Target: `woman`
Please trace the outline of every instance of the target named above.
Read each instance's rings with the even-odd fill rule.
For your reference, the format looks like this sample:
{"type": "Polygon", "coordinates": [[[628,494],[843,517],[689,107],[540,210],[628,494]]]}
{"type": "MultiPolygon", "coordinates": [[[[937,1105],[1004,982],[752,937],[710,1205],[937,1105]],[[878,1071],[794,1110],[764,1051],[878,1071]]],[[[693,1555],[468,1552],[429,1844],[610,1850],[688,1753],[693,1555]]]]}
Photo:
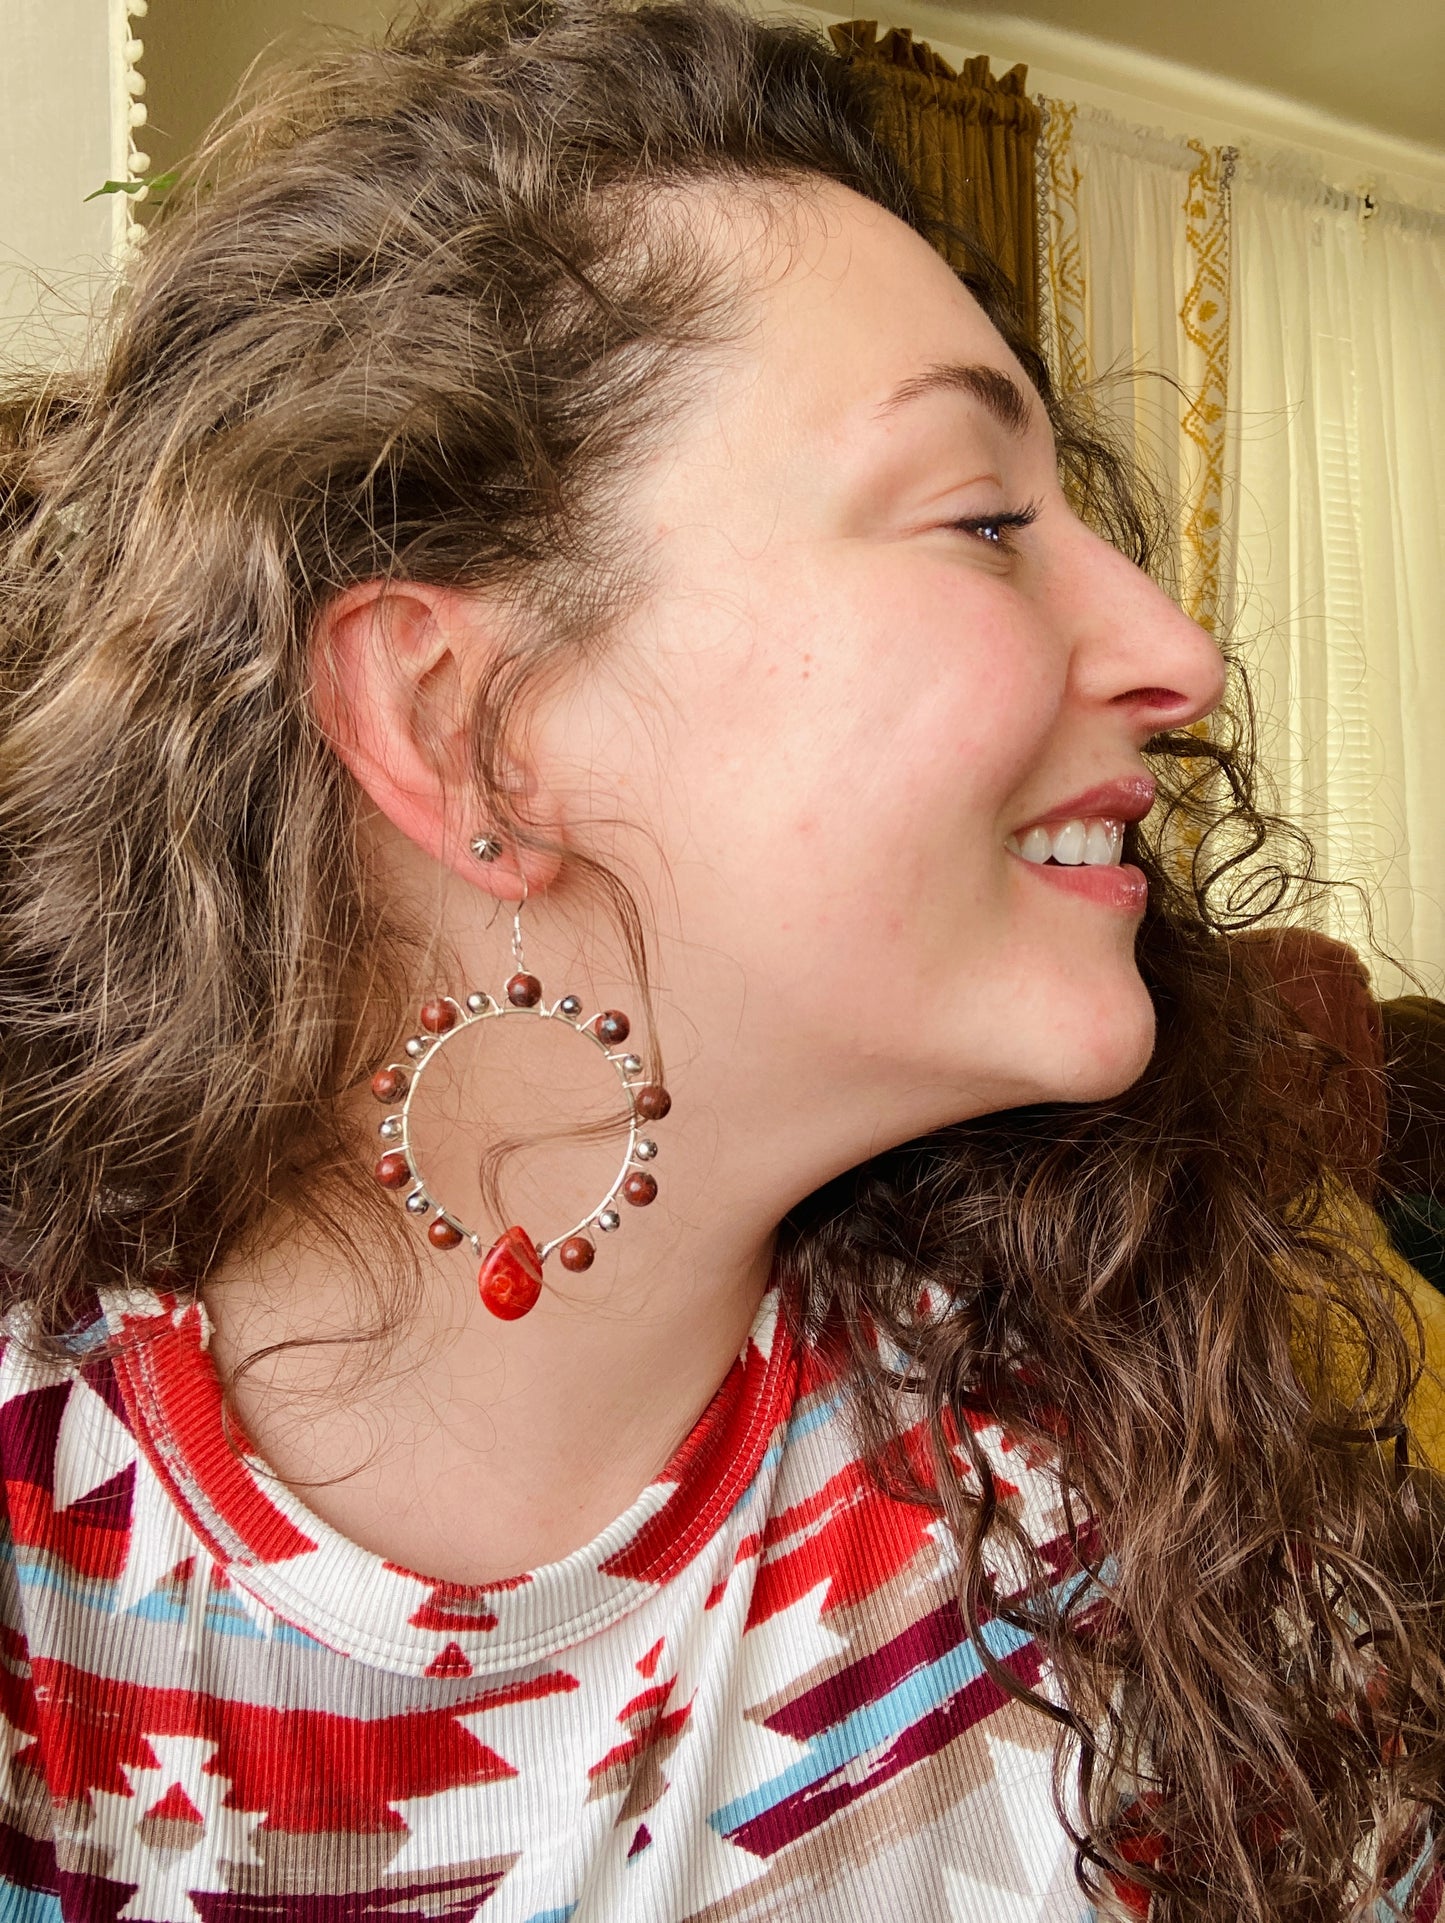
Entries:
{"type": "Polygon", "coordinates": [[[1442,1743],[1440,1489],[1404,1457],[1419,1334],[1367,1250],[1328,1230],[1312,1065],[1223,932],[1281,899],[1239,751],[1213,750],[1232,790],[1184,885],[1148,815],[1159,783],[1204,794],[1193,727],[1223,700],[1220,653],[1148,577],[1150,525],[1104,446],[1064,415],[986,271],[956,280],[870,125],[859,81],[807,36],[694,0],[626,10],[490,0],[304,74],[203,159],[189,204],[166,211],[93,384],[14,406],[4,595],[3,1164],[12,1330],[5,1362],[7,1900],[34,1916],[640,1918],[1357,1918],[1388,1897],[1435,1916],[1442,1743]]]}

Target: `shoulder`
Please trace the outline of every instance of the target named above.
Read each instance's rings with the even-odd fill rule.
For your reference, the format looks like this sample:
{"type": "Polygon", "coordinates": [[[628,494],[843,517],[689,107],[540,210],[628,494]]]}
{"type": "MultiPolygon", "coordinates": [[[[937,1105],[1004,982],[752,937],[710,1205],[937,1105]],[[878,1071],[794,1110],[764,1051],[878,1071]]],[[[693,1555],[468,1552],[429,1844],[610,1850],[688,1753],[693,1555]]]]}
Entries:
{"type": "Polygon", "coordinates": [[[98,1292],[87,1309],[57,1343],[44,1340],[38,1332],[38,1319],[33,1305],[25,1302],[14,1304],[0,1318],[0,1408],[12,1410],[9,1422],[0,1425],[0,1445],[17,1422],[28,1430],[47,1408],[62,1405],[70,1389],[106,1350],[110,1333],[104,1298],[98,1292]]]}
{"type": "Polygon", "coordinates": [[[37,1913],[60,1893],[38,1689],[45,1635],[36,1643],[35,1609],[49,1620],[47,1600],[68,1594],[107,1561],[103,1544],[114,1536],[115,1504],[105,1500],[106,1484],[114,1484],[114,1441],[105,1428],[123,1428],[109,1405],[116,1395],[113,1371],[101,1352],[107,1328],[98,1302],[93,1317],[77,1330],[67,1353],[48,1353],[36,1339],[30,1311],[22,1305],[0,1319],[0,1675],[0,1713],[9,1732],[10,1765],[0,1771],[0,1915],[37,1913]]]}
{"type": "Polygon", "coordinates": [[[1387,1895],[1375,1906],[1375,1923],[1445,1923],[1445,1849],[1436,1830],[1431,1828],[1415,1860],[1387,1895]]]}
{"type": "Polygon", "coordinates": [[[52,1453],[61,1420],[84,1361],[84,1351],[78,1345],[70,1355],[57,1356],[40,1343],[35,1332],[35,1318],[29,1305],[23,1303],[11,1309],[0,1321],[0,1478],[7,1482],[14,1476],[24,1477],[35,1469],[38,1458],[52,1453]]]}
{"type": "Polygon", "coordinates": [[[115,1505],[110,1501],[133,1468],[136,1450],[112,1357],[111,1327],[103,1300],[97,1296],[93,1311],[71,1328],[59,1350],[37,1340],[32,1313],[23,1305],[0,1317],[0,1500],[10,1525],[10,1555],[20,1561],[55,1554],[73,1566],[87,1562],[85,1537],[115,1505]]]}

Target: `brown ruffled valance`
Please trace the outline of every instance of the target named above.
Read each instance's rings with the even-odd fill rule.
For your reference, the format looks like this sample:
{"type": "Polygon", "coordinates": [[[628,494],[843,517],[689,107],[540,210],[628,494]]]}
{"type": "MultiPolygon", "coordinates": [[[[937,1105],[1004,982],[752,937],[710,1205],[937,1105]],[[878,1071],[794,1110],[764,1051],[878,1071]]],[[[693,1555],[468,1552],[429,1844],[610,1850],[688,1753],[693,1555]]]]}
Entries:
{"type": "Polygon", "coordinates": [[[880,38],[876,21],[854,20],[830,28],[835,49],[848,60],[877,70],[877,131],[899,157],[917,187],[926,212],[945,226],[937,244],[956,269],[967,265],[967,250],[945,231],[951,227],[977,239],[1012,281],[1026,326],[1037,337],[1038,311],[1035,155],[1041,124],[1040,110],[1025,92],[1027,69],[1022,64],[995,78],[986,54],[969,59],[960,73],[906,28],[891,29],[880,38]]]}

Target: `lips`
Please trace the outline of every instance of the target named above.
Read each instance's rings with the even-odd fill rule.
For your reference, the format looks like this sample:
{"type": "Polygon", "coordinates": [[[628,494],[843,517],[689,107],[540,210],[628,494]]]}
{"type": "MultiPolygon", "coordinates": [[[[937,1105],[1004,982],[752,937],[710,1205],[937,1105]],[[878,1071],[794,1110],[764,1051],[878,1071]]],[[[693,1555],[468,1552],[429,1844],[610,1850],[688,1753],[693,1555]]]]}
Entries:
{"type": "Polygon", "coordinates": [[[1143,819],[1154,802],[1157,785],[1151,775],[1139,773],[1096,785],[1057,804],[1005,838],[1005,848],[1035,876],[1052,887],[1137,916],[1147,904],[1148,882],[1141,868],[1121,861],[1125,824],[1143,819]]]}
{"type": "Polygon", "coordinates": [[[1068,822],[1098,819],[1128,823],[1137,822],[1147,815],[1155,800],[1157,784],[1153,776],[1141,772],[1099,784],[1056,804],[1051,804],[1046,811],[1033,815],[1012,833],[1020,839],[1033,828],[1050,829],[1068,822]]]}

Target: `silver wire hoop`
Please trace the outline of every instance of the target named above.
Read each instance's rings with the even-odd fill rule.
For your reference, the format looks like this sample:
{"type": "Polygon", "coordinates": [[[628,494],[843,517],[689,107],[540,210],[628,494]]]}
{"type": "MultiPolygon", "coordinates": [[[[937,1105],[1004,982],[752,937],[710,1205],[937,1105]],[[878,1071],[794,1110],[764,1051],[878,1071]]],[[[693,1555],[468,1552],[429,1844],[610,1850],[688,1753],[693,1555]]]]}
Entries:
{"type": "Polygon", "coordinates": [[[451,1040],[484,1022],[522,1015],[561,1022],[596,1046],[615,1070],[627,1104],[627,1143],[618,1172],[600,1203],[563,1232],[533,1246],[539,1266],[560,1248],[564,1266],[577,1271],[590,1266],[595,1251],[584,1232],[591,1228],[610,1234],[622,1225],[618,1199],[644,1207],[657,1197],[657,1182],[647,1165],[657,1157],[658,1143],[642,1133],[643,1125],[664,1119],[672,1102],[663,1085],[647,1080],[643,1058],[625,1047],[631,1024],[621,1011],[604,1009],[584,1017],[582,1000],[569,993],[548,1004],[538,979],[526,971],[518,906],[514,919],[512,947],[516,970],[499,996],[475,989],[461,1001],[447,994],[423,1004],[419,1032],[405,1041],[405,1062],[389,1062],[372,1078],[372,1093],[390,1109],[378,1128],[384,1149],[374,1172],[384,1187],[407,1190],[403,1205],[413,1217],[430,1217],[427,1235],[436,1247],[452,1248],[467,1240],[479,1257],[483,1252],[482,1236],[434,1198],[412,1145],[412,1111],[422,1076],[451,1040]]]}

